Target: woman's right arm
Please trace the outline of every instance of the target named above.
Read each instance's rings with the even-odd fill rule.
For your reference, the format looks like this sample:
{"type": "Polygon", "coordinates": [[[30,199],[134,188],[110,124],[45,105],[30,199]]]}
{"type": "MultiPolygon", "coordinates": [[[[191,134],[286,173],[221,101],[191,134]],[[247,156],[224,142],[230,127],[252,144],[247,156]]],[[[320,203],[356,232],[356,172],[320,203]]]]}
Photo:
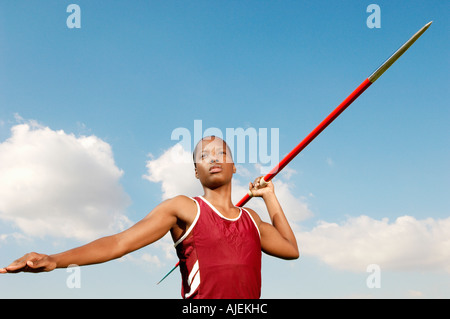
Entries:
{"type": "Polygon", "coordinates": [[[52,271],[56,268],[65,268],[72,264],[80,265],[85,265],[105,262],[119,257],[117,247],[116,235],[101,238],[82,246],[54,255],[48,255],[36,253],[35,252],[29,253],[18,259],[5,268],[0,268],[0,273],[34,272],[52,271]]]}
{"type": "Polygon", "coordinates": [[[120,233],[114,235],[101,238],[82,246],[54,255],[49,255],[34,253],[29,253],[18,259],[6,267],[0,269],[0,273],[33,272],[37,272],[50,271],[56,268],[65,268],[72,264],[80,266],[85,265],[101,263],[114,259],[119,258],[128,253],[150,244],[160,239],[177,223],[179,212],[187,206],[192,205],[192,201],[188,198],[184,196],[177,196],[177,197],[164,201],[156,207],[143,219],[128,229],[120,233]]]}

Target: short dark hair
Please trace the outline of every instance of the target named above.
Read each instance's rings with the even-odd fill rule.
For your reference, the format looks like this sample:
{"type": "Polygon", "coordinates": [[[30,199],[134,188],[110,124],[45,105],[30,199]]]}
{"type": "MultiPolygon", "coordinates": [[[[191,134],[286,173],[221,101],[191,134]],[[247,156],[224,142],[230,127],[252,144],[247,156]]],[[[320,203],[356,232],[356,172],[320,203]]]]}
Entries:
{"type": "Polygon", "coordinates": [[[203,140],[208,139],[208,140],[212,140],[216,138],[218,138],[222,140],[225,144],[228,151],[229,151],[231,158],[232,156],[232,152],[229,146],[226,142],[226,141],[221,138],[214,135],[209,135],[211,136],[206,136],[201,139],[200,140],[196,145],[194,148],[193,153],[193,161],[195,168],[196,166],[196,164],[195,155],[199,146],[203,140]]]}

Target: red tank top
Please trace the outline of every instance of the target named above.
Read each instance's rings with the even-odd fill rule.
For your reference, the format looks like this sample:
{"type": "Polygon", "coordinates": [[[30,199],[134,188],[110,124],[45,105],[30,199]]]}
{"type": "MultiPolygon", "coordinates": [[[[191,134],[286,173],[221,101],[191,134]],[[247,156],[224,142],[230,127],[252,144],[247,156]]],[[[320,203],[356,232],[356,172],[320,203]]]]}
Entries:
{"type": "Polygon", "coordinates": [[[194,221],[188,230],[175,244],[178,257],[180,261],[180,270],[182,277],[182,298],[231,299],[256,299],[260,297],[261,285],[261,253],[260,234],[255,222],[247,210],[240,208],[240,215],[234,219],[229,219],[225,217],[211,204],[201,196],[193,198],[197,205],[198,210],[194,221]]]}

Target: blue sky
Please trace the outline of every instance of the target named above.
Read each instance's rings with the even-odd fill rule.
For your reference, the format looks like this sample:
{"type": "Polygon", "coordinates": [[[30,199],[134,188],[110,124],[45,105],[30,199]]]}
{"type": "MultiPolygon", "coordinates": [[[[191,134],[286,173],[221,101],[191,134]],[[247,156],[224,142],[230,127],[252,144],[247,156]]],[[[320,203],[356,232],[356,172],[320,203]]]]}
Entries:
{"type": "MultiPolygon", "coordinates": [[[[449,188],[450,139],[448,98],[449,48],[448,1],[132,1],[0,1],[0,184],[0,265],[5,265],[29,251],[54,253],[83,244],[98,235],[112,233],[143,218],[161,199],[199,188],[177,184],[173,170],[167,169],[167,154],[177,144],[170,136],[177,127],[194,131],[194,120],[201,120],[203,129],[216,127],[225,132],[227,128],[278,128],[280,157],[284,156],[395,50],[427,22],[434,21],[431,27],[391,68],[290,164],[275,185],[296,233],[303,257],[289,262],[264,256],[262,298],[422,298],[450,297],[449,188]],[[81,7],[81,29],[68,29],[66,7],[73,2],[81,7]],[[381,29],[368,28],[366,7],[373,2],[381,8],[381,29]],[[381,287],[370,289],[366,284],[368,264],[381,266],[381,287]]],[[[167,239],[120,260],[81,269],[82,288],[69,290],[65,281],[70,274],[64,270],[38,275],[0,276],[0,297],[115,297],[180,298],[180,274],[175,271],[161,286],[154,285],[176,262],[167,239]]],[[[236,197],[244,191],[243,186],[260,174],[253,163],[241,163],[236,178],[236,197]]],[[[261,207],[261,203],[254,199],[250,204],[261,207]]]]}

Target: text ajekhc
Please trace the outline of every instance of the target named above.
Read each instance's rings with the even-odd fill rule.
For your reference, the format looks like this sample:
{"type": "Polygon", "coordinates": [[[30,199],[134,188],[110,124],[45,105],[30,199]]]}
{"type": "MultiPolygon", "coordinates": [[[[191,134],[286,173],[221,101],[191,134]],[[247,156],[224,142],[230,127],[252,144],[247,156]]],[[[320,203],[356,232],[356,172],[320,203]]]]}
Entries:
{"type": "Polygon", "coordinates": [[[238,303],[235,304],[233,303],[228,304],[226,307],[219,307],[216,305],[196,305],[191,303],[188,305],[183,306],[182,313],[185,314],[209,314],[209,316],[214,316],[215,312],[219,312],[231,315],[248,314],[267,314],[267,304],[238,303]]]}

